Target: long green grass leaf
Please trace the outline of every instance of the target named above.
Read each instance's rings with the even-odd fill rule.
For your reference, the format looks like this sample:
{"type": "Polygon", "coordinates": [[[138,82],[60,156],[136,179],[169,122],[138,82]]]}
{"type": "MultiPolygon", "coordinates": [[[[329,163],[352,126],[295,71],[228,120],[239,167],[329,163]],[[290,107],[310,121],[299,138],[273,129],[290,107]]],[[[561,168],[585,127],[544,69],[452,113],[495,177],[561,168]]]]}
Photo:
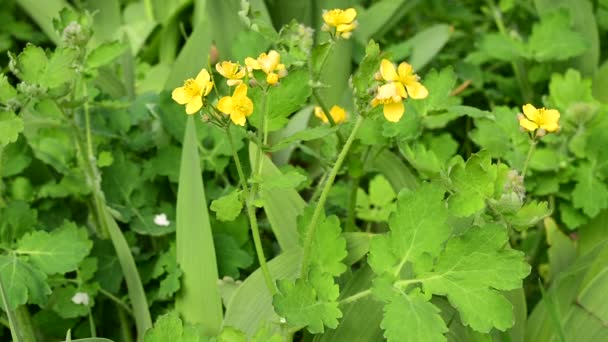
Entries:
{"type": "Polygon", "coordinates": [[[395,154],[388,150],[385,150],[381,152],[371,161],[370,170],[379,172],[383,174],[391,184],[396,192],[399,192],[401,189],[406,188],[412,190],[416,189],[418,186],[418,181],[416,177],[399,157],[395,154]]]}
{"type": "Polygon", "coordinates": [[[152,321],[148,307],[146,295],[140,278],[136,264],[134,260],[127,242],[119,227],[107,208],[104,204],[104,212],[99,214],[106,216],[104,222],[113,244],[122,270],[127,284],[128,293],[136,323],[138,337],[138,341],[142,341],[146,330],[152,327],[152,321]]]}
{"type": "Polygon", "coordinates": [[[193,324],[201,324],[206,335],[218,335],[222,320],[222,311],[221,300],[217,283],[218,273],[213,239],[206,202],[198,151],[198,145],[195,128],[195,122],[193,116],[188,116],[182,151],[176,213],[176,235],[177,261],[183,273],[181,290],[177,296],[176,307],[186,322],[193,324]]]}

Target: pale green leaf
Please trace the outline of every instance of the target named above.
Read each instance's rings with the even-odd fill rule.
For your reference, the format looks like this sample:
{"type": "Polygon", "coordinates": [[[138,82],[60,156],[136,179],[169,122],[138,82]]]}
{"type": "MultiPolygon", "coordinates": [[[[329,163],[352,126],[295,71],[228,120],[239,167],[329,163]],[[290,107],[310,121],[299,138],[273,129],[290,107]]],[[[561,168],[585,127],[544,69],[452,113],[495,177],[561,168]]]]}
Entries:
{"type": "Polygon", "coordinates": [[[459,217],[463,217],[471,215],[485,208],[485,200],[493,195],[494,191],[494,184],[497,174],[497,168],[492,164],[488,154],[475,154],[464,164],[458,164],[453,167],[450,173],[451,186],[454,192],[449,199],[449,207],[452,214],[459,217]]]}
{"type": "Polygon", "coordinates": [[[86,59],[87,67],[92,68],[97,68],[108,64],[118,57],[123,53],[127,46],[123,43],[116,41],[113,42],[103,43],[90,52],[86,59]]]}
{"type": "Polygon", "coordinates": [[[419,290],[416,289],[407,294],[401,293],[393,297],[395,298],[384,306],[384,315],[381,326],[388,341],[413,341],[445,341],[444,333],[448,331],[447,326],[439,314],[439,308],[429,302],[419,290]]]}
{"type": "MultiPolygon", "coordinates": [[[[46,275],[37,268],[32,266],[13,255],[0,255],[0,274],[9,305],[9,310],[14,310],[19,306],[28,303],[43,305],[47,302],[47,296],[52,292],[48,284],[46,275]]],[[[4,306],[1,301],[0,304],[3,308],[4,306]]]]}
{"type": "Polygon", "coordinates": [[[590,217],[594,217],[596,215],[603,209],[608,208],[608,189],[604,183],[597,178],[595,169],[590,163],[583,163],[576,171],[576,178],[577,183],[572,193],[572,202],[575,208],[582,209],[583,212],[590,217]]]}
{"type": "Polygon", "coordinates": [[[223,221],[233,221],[241,212],[243,206],[243,202],[241,196],[241,191],[233,190],[228,194],[221,197],[211,202],[210,209],[215,212],[218,220],[223,221]]]}
{"type": "Polygon", "coordinates": [[[61,227],[50,232],[41,231],[37,231],[27,234],[20,239],[17,244],[18,248],[15,252],[21,255],[26,255],[31,263],[49,275],[57,273],[61,274],[75,270],[80,262],[88,255],[92,247],[92,243],[88,238],[86,231],[79,228],[73,223],[66,221],[61,227]]]}
{"type": "Polygon", "coordinates": [[[5,146],[16,141],[20,133],[23,131],[24,127],[23,120],[12,112],[6,112],[0,111],[0,148],[5,146]]]}
{"type": "Polygon", "coordinates": [[[580,55],[586,51],[588,47],[582,35],[570,29],[570,19],[568,13],[564,11],[554,11],[542,17],[541,22],[534,25],[528,43],[529,52],[532,58],[540,62],[552,60],[565,60],[572,57],[580,55]]]}

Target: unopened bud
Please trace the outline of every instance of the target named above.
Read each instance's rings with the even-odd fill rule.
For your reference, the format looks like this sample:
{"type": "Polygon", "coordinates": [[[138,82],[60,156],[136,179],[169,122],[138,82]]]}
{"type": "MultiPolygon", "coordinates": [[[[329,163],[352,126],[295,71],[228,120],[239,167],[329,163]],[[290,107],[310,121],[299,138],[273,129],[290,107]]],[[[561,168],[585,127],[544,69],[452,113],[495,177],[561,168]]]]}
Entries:
{"type": "Polygon", "coordinates": [[[545,129],[541,128],[536,131],[536,137],[540,138],[541,137],[545,136],[547,132],[546,131],[545,129]]]}

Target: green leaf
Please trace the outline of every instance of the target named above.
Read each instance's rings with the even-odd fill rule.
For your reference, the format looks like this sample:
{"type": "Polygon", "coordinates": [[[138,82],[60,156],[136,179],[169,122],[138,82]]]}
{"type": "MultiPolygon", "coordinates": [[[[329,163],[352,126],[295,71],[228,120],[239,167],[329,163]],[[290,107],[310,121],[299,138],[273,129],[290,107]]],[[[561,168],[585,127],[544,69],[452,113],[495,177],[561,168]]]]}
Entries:
{"type": "Polygon", "coordinates": [[[439,314],[440,310],[430,302],[416,289],[407,294],[401,293],[395,296],[394,299],[384,306],[384,317],[381,324],[382,329],[385,331],[384,335],[388,341],[445,341],[444,333],[448,331],[447,326],[439,314]]]}
{"type": "Polygon", "coordinates": [[[488,33],[483,35],[478,45],[478,49],[485,54],[494,59],[501,60],[501,61],[510,62],[518,58],[526,56],[525,45],[520,41],[504,35],[500,33],[488,33]]]}
{"type": "MultiPolygon", "coordinates": [[[[330,276],[315,276],[310,283],[304,279],[299,279],[295,281],[287,280],[281,280],[277,283],[279,292],[274,298],[273,302],[275,309],[279,315],[285,317],[289,324],[295,327],[306,326],[311,333],[321,333],[325,331],[324,326],[335,328],[338,326],[338,319],[343,316],[336,301],[339,293],[338,287],[333,281],[330,276]]],[[[313,269],[310,273],[316,273],[313,269]]]]}
{"type": "Polygon", "coordinates": [[[293,189],[298,187],[299,185],[307,180],[307,177],[296,171],[290,171],[283,174],[278,175],[275,177],[263,180],[261,187],[266,191],[272,189],[293,189]]]}
{"type": "Polygon", "coordinates": [[[39,81],[40,84],[49,88],[55,88],[65,83],[73,81],[76,76],[76,71],[73,64],[75,63],[79,53],[76,49],[61,47],[56,50],[51,57],[39,81]]]}
{"type": "Polygon", "coordinates": [[[584,213],[590,217],[594,217],[596,215],[603,209],[608,208],[608,189],[606,185],[597,178],[595,167],[588,163],[584,163],[576,170],[576,174],[575,178],[577,182],[572,193],[572,202],[575,208],[582,209],[584,213]]]}
{"type": "Polygon", "coordinates": [[[210,209],[215,212],[218,220],[223,221],[232,221],[242,212],[243,202],[241,196],[241,191],[237,190],[233,190],[228,194],[221,197],[211,202],[210,209]]]}
{"type": "Polygon", "coordinates": [[[365,50],[365,57],[361,62],[357,70],[352,77],[352,83],[358,98],[365,98],[369,97],[368,90],[371,87],[374,80],[374,75],[379,69],[381,59],[380,56],[380,46],[372,40],[370,40],[365,50]]]}
{"type": "Polygon", "coordinates": [[[459,311],[462,322],[481,332],[489,332],[493,326],[503,331],[513,325],[512,307],[509,301],[497,291],[515,289],[521,287],[521,280],[529,274],[530,266],[525,263],[523,253],[506,247],[508,240],[506,228],[496,224],[488,224],[482,227],[471,227],[461,236],[455,237],[449,240],[443,252],[438,257],[434,267],[434,271],[424,276],[424,292],[447,296],[451,304],[459,311]]]}
{"type": "Polygon", "coordinates": [[[73,223],[66,221],[61,227],[49,233],[44,231],[36,231],[25,235],[18,241],[16,253],[28,256],[28,261],[47,274],[64,273],[76,270],[81,261],[88,255],[92,247],[92,242],[88,239],[87,232],[79,228],[73,223]]]}
{"type": "Polygon", "coordinates": [[[555,60],[565,60],[572,57],[580,55],[586,51],[588,47],[582,35],[570,29],[570,18],[567,11],[554,11],[541,18],[541,22],[534,25],[528,43],[528,47],[531,57],[540,62],[555,60]]]}
{"type": "Polygon", "coordinates": [[[368,262],[376,274],[381,275],[387,273],[398,275],[406,262],[414,262],[425,254],[436,256],[441,250],[441,243],[451,234],[451,229],[446,223],[448,215],[447,210],[443,202],[444,191],[438,185],[422,184],[415,193],[400,192],[397,204],[397,210],[391,217],[389,221],[390,233],[376,236],[370,241],[370,253],[368,262]]]}
{"type": "Polygon", "coordinates": [[[369,188],[369,197],[362,189],[358,189],[359,191],[357,197],[357,217],[368,221],[387,222],[391,213],[395,211],[396,206],[395,201],[397,196],[388,180],[383,175],[377,175],[370,181],[369,188]]]}
{"type": "Polygon", "coordinates": [[[183,342],[200,342],[207,341],[207,339],[203,337],[199,329],[189,325],[184,326],[177,312],[173,311],[159,317],[153,327],[146,332],[143,341],[146,342],[164,342],[168,341],[183,342]]]}
{"type": "Polygon", "coordinates": [[[491,164],[491,160],[488,154],[474,154],[464,165],[460,163],[454,166],[450,173],[451,187],[454,192],[449,199],[449,207],[452,214],[458,217],[465,217],[473,214],[485,208],[485,200],[493,195],[494,191],[494,185],[497,175],[497,170],[495,166],[491,164]]]}
{"type": "Polygon", "coordinates": [[[262,91],[258,88],[251,89],[249,94],[254,103],[254,113],[249,117],[248,122],[258,129],[261,122],[261,116],[265,107],[268,111],[267,120],[268,120],[267,127],[268,131],[275,131],[283,127],[288,121],[287,117],[301,108],[311,94],[312,90],[309,84],[309,72],[304,69],[296,69],[290,71],[288,75],[280,80],[278,85],[269,87],[265,99],[262,91]]]}
{"type": "Polygon", "coordinates": [[[17,56],[17,68],[19,71],[18,77],[23,81],[31,84],[38,83],[46,68],[48,63],[48,59],[43,49],[34,45],[28,43],[21,53],[17,56]]]}
{"type": "Polygon", "coordinates": [[[448,41],[453,29],[448,24],[437,24],[419,32],[408,41],[412,47],[412,53],[409,59],[409,62],[415,70],[421,69],[429,63],[438,53],[448,41]]]}
{"type": "MultiPolygon", "coordinates": [[[[338,276],[347,269],[342,260],[347,256],[346,245],[346,240],[341,235],[340,222],[337,216],[333,215],[326,218],[322,216],[319,220],[319,225],[315,232],[313,239],[310,255],[311,267],[317,267],[321,273],[327,273],[333,276],[338,276]]],[[[302,241],[307,235],[307,230],[312,213],[312,207],[308,207],[298,221],[299,232],[302,241]]]]}
{"type": "Polygon", "coordinates": [[[162,253],[154,265],[152,272],[151,277],[156,279],[163,275],[165,276],[160,280],[159,287],[156,291],[147,293],[149,294],[151,304],[154,300],[168,300],[181,288],[180,280],[182,273],[177,264],[176,255],[176,249],[175,244],[172,243],[166,252],[162,253]]]}
{"type": "Polygon", "coordinates": [[[234,238],[230,235],[219,233],[214,233],[214,243],[216,250],[218,265],[218,271],[220,277],[228,276],[238,280],[240,275],[239,269],[245,269],[253,264],[253,256],[241,249],[234,238]]]}
{"type": "Polygon", "coordinates": [[[0,103],[6,103],[17,96],[17,92],[14,87],[10,84],[7,78],[4,74],[0,73],[0,103]]]}
{"type": "MultiPolygon", "coordinates": [[[[9,305],[9,310],[14,310],[19,306],[28,303],[32,303],[40,305],[44,305],[47,300],[47,296],[52,292],[46,281],[46,275],[38,269],[22,261],[14,255],[0,255],[0,274],[9,305]]],[[[3,308],[5,306],[0,302],[3,308]]]]}
{"type": "Polygon", "coordinates": [[[591,81],[582,77],[579,71],[573,69],[569,69],[563,74],[553,74],[549,84],[549,90],[551,102],[553,104],[567,115],[567,111],[571,106],[581,102],[594,102],[591,86],[591,81]]]}
{"type": "Polygon", "coordinates": [[[103,43],[90,52],[86,59],[86,63],[87,67],[92,68],[97,68],[108,64],[121,55],[127,47],[125,44],[118,41],[103,43]]]}
{"type": "Polygon", "coordinates": [[[439,71],[432,69],[427,75],[422,78],[421,82],[428,89],[429,94],[425,99],[413,101],[413,104],[420,114],[423,116],[427,115],[430,111],[435,111],[444,110],[459,103],[459,98],[450,95],[456,84],[456,76],[452,67],[446,67],[439,71]]]}
{"type": "Polygon", "coordinates": [[[26,202],[20,201],[12,201],[4,208],[0,208],[0,216],[3,220],[0,220],[0,241],[6,245],[12,245],[14,241],[21,237],[24,234],[33,230],[36,228],[37,218],[38,214],[36,209],[32,209],[26,202]]]}
{"type": "Polygon", "coordinates": [[[20,133],[23,131],[24,127],[23,120],[12,112],[0,111],[0,148],[5,146],[16,141],[20,133]]]}
{"type": "Polygon", "coordinates": [[[51,297],[50,302],[52,302],[52,308],[57,314],[63,318],[72,318],[86,316],[88,315],[90,308],[94,306],[94,301],[99,285],[95,284],[94,286],[89,285],[84,287],[78,288],[74,285],[68,285],[55,288],[51,297]],[[74,303],[73,298],[78,292],[87,294],[89,298],[89,302],[87,306],[85,303],[80,304],[74,303]]]}
{"type": "Polygon", "coordinates": [[[180,166],[180,178],[177,196],[176,219],[176,234],[177,262],[183,273],[182,286],[176,300],[176,309],[187,322],[194,324],[202,324],[205,334],[214,335],[219,333],[222,320],[222,305],[217,283],[218,276],[216,259],[212,233],[206,204],[205,193],[199,159],[197,138],[195,128],[195,122],[193,116],[189,116],[187,120],[187,126],[183,140],[183,147],[180,166]]]}
{"type": "Polygon", "coordinates": [[[287,137],[273,144],[269,150],[271,152],[275,152],[283,149],[287,147],[293,143],[299,141],[309,141],[318,139],[323,138],[330,134],[334,133],[337,129],[337,127],[331,127],[327,125],[323,125],[312,128],[305,129],[287,137]]]}
{"type": "Polygon", "coordinates": [[[548,203],[546,202],[531,201],[522,207],[514,216],[511,220],[511,224],[517,228],[525,228],[530,227],[534,225],[538,222],[551,214],[551,211],[548,207],[548,203]]]}

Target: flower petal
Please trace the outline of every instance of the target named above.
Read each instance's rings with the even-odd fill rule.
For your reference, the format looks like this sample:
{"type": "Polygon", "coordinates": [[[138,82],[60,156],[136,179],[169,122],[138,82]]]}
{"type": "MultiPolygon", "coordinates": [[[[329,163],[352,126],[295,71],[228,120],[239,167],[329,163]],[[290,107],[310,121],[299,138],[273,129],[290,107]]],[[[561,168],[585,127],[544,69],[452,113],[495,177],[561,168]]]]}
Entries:
{"type": "Polygon", "coordinates": [[[241,97],[246,97],[247,95],[247,86],[244,84],[239,84],[234,91],[233,96],[234,98],[241,97]]]}
{"type": "Polygon", "coordinates": [[[538,122],[539,120],[538,111],[534,106],[530,104],[527,104],[522,107],[524,115],[530,120],[534,122],[538,122]]]}
{"type": "Polygon", "coordinates": [[[206,83],[210,81],[210,75],[209,73],[206,69],[202,69],[198,74],[195,79],[196,83],[203,89],[206,83]]]}
{"type": "Polygon", "coordinates": [[[255,70],[259,70],[260,68],[260,66],[257,60],[253,58],[249,57],[246,57],[245,62],[246,66],[251,69],[255,70]]]}
{"type": "Polygon", "coordinates": [[[246,117],[244,115],[235,113],[230,116],[230,119],[237,125],[244,126],[246,121],[246,117]]]}
{"type": "Polygon", "coordinates": [[[202,97],[198,96],[195,96],[187,103],[186,108],[186,113],[189,114],[194,114],[199,111],[202,107],[203,104],[202,97]]]}
{"type": "Polygon", "coordinates": [[[543,121],[547,122],[548,123],[558,123],[560,116],[560,114],[558,110],[552,109],[546,109],[544,112],[544,116],[543,121]]]}
{"type": "Polygon", "coordinates": [[[423,99],[427,97],[428,95],[428,90],[421,83],[417,82],[413,82],[406,85],[407,91],[412,98],[415,99],[423,99]]]}
{"type": "Polygon", "coordinates": [[[208,81],[204,86],[205,87],[202,92],[203,97],[204,96],[207,96],[211,91],[213,88],[214,83],[212,81],[208,81]]]}
{"type": "Polygon", "coordinates": [[[413,72],[413,67],[409,64],[405,62],[403,62],[399,64],[398,69],[398,74],[400,78],[404,78],[412,74],[413,72]]]}
{"type": "Polygon", "coordinates": [[[238,85],[242,83],[243,81],[239,79],[228,79],[227,81],[227,85],[230,86],[238,85]]]}
{"type": "Polygon", "coordinates": [[[544,129],[548,132],[554,132],[558,130],[559,130],[559,126],[557,122],[552,122],[550,123],[542,124],[540,127],[544,129]]]}
{"type": "Polygon", "coordinates": [[[408,92],[407,94],[406,90],[401,82],[394,82],[397,93],[400,97],[405,99],[406,98],[408,97],[408,92]]]}
{"type": "Polygon", "coordinates": [[[348,8],[342,12],[340,18],[343,24],[344,23],[349,23],[353,21],[356,18],[357,14],[356,10],[353,8],[348,8]]]}
{"type": "Polygon", "coordinates": [[[336,124],[346,121],[346,119],[347,115],[345,110],[339,106],[335,105],[330,109],[330,114],[336,124]]]}
{"type": "Polygon", "coordinates": [[[521,127],[529,131],[533,131],[539,128],[539,127],[535,122],[531,121],[524,117],[523,117],[519,119],[519,123],[521,127]]]}
{"type": "Polygon", "coordinates": [[[327,117],[320,106],[315,106],[314,111],[315,116],[325,123],[328,123],[328,119],[327,117]]]}
{"type": "Polygon", "coordinates": [[[393,122],[398,122],[401,118],[403,116],[405,109],[402,101],[398,101],[400,102],[394,102],[385,104],[383,110],[384,116],[388,121],[393,122]]]}
{"type": "Polygon", "coordinates": [[[241,98],[240,101],[240,106],[242,114],[244,114],[246,116],[250,116],[253,112],[253,103],[251,99],[245,96],[246,97],[241,98]]]}
{"type": "Polygon", "coordinates": [[[397,79],[398,76],[395,67],[392,62],[384,58],[381,62],[380,71],[382,76],[384,80],[388,81],[392,81],[396,79],[397,79]]]}
{"type": "Polygon", "coordinates": [[[173,90],[172,95],[172,99],[179,104],[185,104],[189,102],[191,98],[191,96],[185,91],[184,87],[178,87],[173,90]]]}
{"type": "Polygon", "coordinates": [[[223,96],[219,101],[217,105],[217,108],[222,112],[226,114],[228,114],[232,113],[233,109],[233,101],[231,97],[229,96],[223,96]]]}

